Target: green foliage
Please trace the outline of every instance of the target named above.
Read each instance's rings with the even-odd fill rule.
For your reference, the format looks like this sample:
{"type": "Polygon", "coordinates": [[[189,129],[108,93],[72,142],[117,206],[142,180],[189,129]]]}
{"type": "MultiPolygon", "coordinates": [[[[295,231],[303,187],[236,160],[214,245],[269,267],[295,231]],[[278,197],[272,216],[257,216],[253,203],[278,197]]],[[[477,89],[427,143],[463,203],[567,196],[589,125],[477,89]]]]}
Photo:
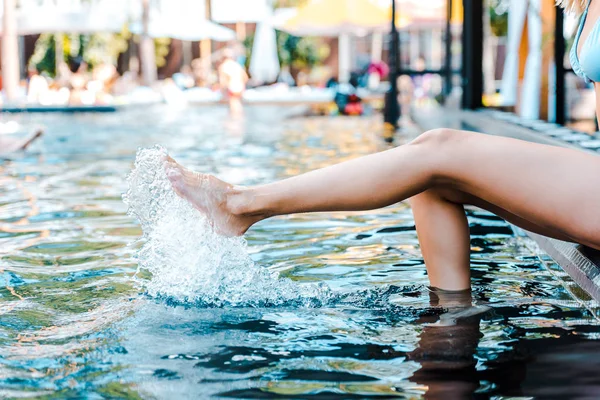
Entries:
{"type": "Polygon", "coordinates": [[[329,54],[330,50],[328,46],[321,39],[313,37],[298,37],[281,31],[277,31],[278,56],[282,65],[289,66],[300,69],[317,65],[322,63],[329,54]]]}
{"type": "Polygon", "coordinates": [[[246,36],[243,41],[243,45],[245,49],[245,56],[246,54],[245,61],[245,68],[248,69],[249,67],[251,56],[252,48],[255,36],[254,34],[249,34],[251,35],[246,36]]]}
{"type": "MultiPolygon", "coordinates": [[[[280,31],[276,31],[278,53],[278,57],[282,66],[291,66],[295,68],[301,69],[321,64],[325,58],[329,55],[330,51],[329,47],[318,38],[310,37],[299,37],[280,31]]],[[[246,52],[246,67],[248,67],[251,57],[251,52],[255,35],[248,35],[243,42],[246,52]]]]}
{"type": "MultiPolygon", "coordinates": [[[[155,55],[156,66],[160,68],[166,64],[166,58],[168,54],[170,49],[171,39],[169,38],[156,38],[152,40],[154,41],[155,55]]],[[[134,40],[139,44],[140,42],[140,36],[136,36],[134,40]]]]}
{"type": "Polygon", "coordinates": [[[103,63],[116,64],[119,54],[127,51],[128,45],[129,32],[123,32],[118,34],[102,33],[90,35],[87,39],[85,46],[81,46],[85,50],[82,56],[90,65],[95,65],[103,63]]]}
{"type": "Polygon", "coordinates": [[[165,65],[167,61],[166,58],[169,52],[171,40],[170,38],[154,38],[155,47],[156,63],[157,67],[161,67],[165,65]]]}
{"type": "MultiPolygon", "coordinates": [[[[128,50],[128,41],[132,35],[125,27],[121,33],[99,33],[88,35],[42,34],[36,42],[34,52],[28,64],[37,67],[40,71],[55,77],[56,55],[56,40],[62,40],[64,61],[68,62],[71,57],[80,56],[91,67],[102,63],[115,64],[120,54],[128,50]]],[[[156,59],[158,67],[165,65],[171,39],[166,38],[155,39],[156,59]]]]}
{"type": "Polygon", "coordinates": [[[491,30],[494,36],[499,37],[503,37],[507,36],[508,30],[508,18],[509,0],[490,0],[490,16],[491,30]]]}
{"type": "Polygon", "coordinates": [[[36,66],[40,72],[45,72],[52,76],[56,74],[55,68],[56,64],[56,51],[54,34],[41,34],[35,45],[34,52],[28,64],[32,66],[36,66]]]}

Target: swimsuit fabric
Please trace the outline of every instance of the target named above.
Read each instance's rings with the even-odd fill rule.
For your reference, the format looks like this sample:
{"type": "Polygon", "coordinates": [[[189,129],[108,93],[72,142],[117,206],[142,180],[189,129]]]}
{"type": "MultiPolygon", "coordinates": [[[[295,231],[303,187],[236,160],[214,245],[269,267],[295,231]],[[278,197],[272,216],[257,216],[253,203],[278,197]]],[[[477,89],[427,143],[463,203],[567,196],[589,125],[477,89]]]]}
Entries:
{"type": "Polygon", "coordinates": [[[590,0],[581,18],[579,26],[570,54],[570,59],[574,72],[588,82],[600,82],[600,25],[597,20],[581,48],[580,54],[578,55],[579,44],[582,32],[586,21],[591,0],[590,0]]]}

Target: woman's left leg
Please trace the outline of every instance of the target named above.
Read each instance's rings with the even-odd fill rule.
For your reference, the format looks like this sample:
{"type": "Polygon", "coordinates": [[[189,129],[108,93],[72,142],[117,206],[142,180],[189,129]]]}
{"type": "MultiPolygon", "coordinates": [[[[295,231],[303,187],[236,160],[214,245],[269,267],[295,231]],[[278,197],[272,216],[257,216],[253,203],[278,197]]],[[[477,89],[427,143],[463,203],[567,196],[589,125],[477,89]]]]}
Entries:
{"type": "Polygon", "coordinates": [[[512,222],[526,229],[558,238],[564,237],[600,250],[600,185],[594,184],[600,167],[600,157],[591,154],[564,148],[536,144],[518,140],[453,130],[436,130],[427,132],[409,144],[390,150],[356,159],[269,184],[250,188],[236,188],[211,176],[190,171],[172,162],[167,163],[168,176],[177,192],[208,216],[220,233],[231,236],[243,234],[254,223],[271,216],[307,212],[364,210],[383,207],[411,197],[427,190],[450,188],[486,202],[517,217],[512,222]]]}

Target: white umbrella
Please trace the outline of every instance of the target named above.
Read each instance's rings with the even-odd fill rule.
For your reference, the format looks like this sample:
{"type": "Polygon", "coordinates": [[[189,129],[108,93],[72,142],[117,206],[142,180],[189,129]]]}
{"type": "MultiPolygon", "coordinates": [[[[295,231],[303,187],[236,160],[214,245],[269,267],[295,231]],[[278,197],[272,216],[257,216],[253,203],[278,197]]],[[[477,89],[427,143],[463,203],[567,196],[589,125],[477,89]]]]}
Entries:
{"type": "MultiPolygon", "coordinates": [[[[17,34],[22,35],[26,35],[43,33],[64,32],[86,34],[101,32],[119,32],[123,29],[127,16],[121,13],[109,12],[105,9],[101,9],[96,7],[87,7],[76,10],[67,10],[63,11],[50,7],[41,7],[37,10],[21,10],[17,15],[17,34]]],[[[0,23],[0,32],[2,31],[2,27],[0,23]]]]}
{"type": "Polygon", "coordinates": [[[270,19],[271,24],[275,29],[283,30],[287,22],[288,21],[296,16],[298,12],[298,8],[293,8],[279,8],[274,11],[270,19]]]}
{"type": "MultiPolygon", "coordinates": [[[[161,37],[165,37],[189,41],[196,41],[204,39],[210,39],[218,41],[226,41],[233,40],[237,37],[234,31],[218,24],[202,19],[195,19],[190,17],[180,16],[173,18],[163,15],[156,15],[155,18],[151,18],[149,26],[149,36],[156,38],[161,37]]],[[[130,24],[130,31],[135,34],[142,34],[142,28],[141,21],[130,24]]]]}
{"type": "Polygon", "coordinates": [[[253,44],[249,72],[253,79],[264,83],[275,81],[280,71],[280,65],[277,50],[276,34],[268,15],[263,21],[258,24],[253,44]]]}
{"type": "Polygon", "coordinates": [[[519,49],[523,31],[527,17],[528,2],[520,0],[510,0],[510,6],[508,14],[508,34],[506,56],[500,91],[502,99],[502,105],[507,106],[513,106],[517,103],[519,74],[519,49]]]}
{"type": "Polygon", "coordinates": [[[542,70],[542,45],[543,33],[542,18],[538,10],[541,10],[541,0],[530,0],[527,19],[529,52],[527,58],[523,81],[520,116],[529,119],[538,119],[540,116],[540,110],[541,106],[540,102],[542,82],[542,75],[549,72],[542,70]]]}

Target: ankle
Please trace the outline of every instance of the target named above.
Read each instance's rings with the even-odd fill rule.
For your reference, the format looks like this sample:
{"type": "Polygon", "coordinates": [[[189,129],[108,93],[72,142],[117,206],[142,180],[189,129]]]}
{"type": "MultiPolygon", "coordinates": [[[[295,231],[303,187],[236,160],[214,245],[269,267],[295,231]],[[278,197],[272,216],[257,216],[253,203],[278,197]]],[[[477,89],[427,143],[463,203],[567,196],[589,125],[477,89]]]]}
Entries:
{"type": "Polygon", "coordinates": [[[263,212],[257,204],[254,189],[246,187],[237,187],[233,186],[229,191],[226,202],[228,211],[232,214],[240,217],[263,216],[263,212]]]}

